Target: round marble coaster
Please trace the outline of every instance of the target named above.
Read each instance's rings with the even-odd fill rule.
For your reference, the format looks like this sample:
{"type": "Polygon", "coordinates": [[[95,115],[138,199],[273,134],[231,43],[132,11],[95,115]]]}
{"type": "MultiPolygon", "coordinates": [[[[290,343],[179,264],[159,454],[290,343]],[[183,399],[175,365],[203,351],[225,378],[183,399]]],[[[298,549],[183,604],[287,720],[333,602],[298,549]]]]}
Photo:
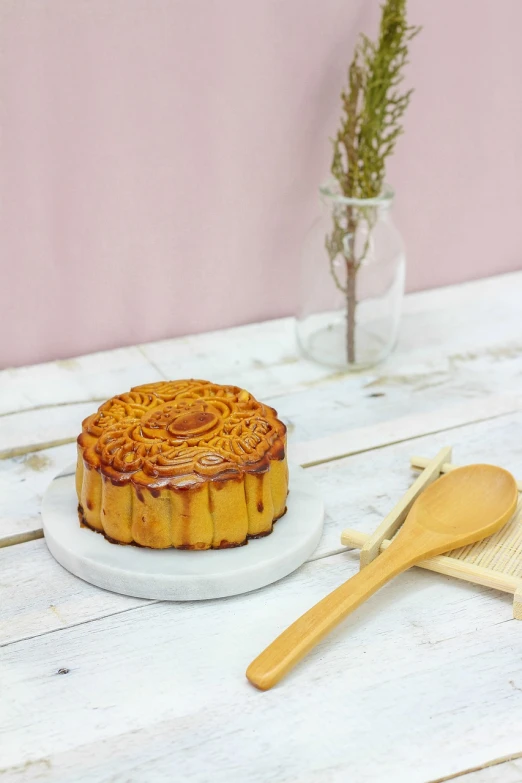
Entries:
{"type": "Polygon", "coordinates": [[[158,550],[112,544],[100,534],[79,525],[73,466],[52,481],[45,493],[42,506],[43,527],[48,548],[57,561],[73,574],[94,585],[118,593],[143,598],[178,601],[221,598],[254,590],[280,579],[298,568],[315,550],[322,533],[324,510],[321,494],[308,473],[298,466],[290,465],[290,488],[287,513],[275,525],[272,534],[263,538],[250,540],[246,546],[231,549],[202,551],[158,550]]]}

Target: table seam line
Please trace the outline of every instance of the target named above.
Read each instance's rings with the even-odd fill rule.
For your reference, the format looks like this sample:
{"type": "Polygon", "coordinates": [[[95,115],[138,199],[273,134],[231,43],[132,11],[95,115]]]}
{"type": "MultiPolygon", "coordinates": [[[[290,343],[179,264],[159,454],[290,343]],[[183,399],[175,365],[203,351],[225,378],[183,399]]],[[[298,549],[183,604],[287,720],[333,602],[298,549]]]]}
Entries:
{"type": "Polygon", "coordinates": [[[424,783],[446,783],[446,781],[450,781],[466,775],[506,763],[517,759],[522,758],[522,751],[520,751],[490,760],[480,765],[469,768],[459,772],[427,781],[424,783]]]}

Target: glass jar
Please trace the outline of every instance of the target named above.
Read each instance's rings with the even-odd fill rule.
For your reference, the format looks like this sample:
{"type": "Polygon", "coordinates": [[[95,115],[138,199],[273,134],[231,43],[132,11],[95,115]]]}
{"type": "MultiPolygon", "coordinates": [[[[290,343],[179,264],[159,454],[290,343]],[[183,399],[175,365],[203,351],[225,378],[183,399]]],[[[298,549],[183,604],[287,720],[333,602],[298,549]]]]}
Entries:
{"type": "Polygon", "coordinates": [[[392,220],[391,209],[394,193],[387,185],[381,196],[370,199],[351,199],[339,194],[331,182],[320,188],[322,213],[312,226],[305,240],[302,256],[299,305],[296,323],[298,344],[304,355],[322,364],[345,370],[367,368],[384,359],[392,350],[396,342],[404,291],[405,257],[402,239],[392,220]]]}

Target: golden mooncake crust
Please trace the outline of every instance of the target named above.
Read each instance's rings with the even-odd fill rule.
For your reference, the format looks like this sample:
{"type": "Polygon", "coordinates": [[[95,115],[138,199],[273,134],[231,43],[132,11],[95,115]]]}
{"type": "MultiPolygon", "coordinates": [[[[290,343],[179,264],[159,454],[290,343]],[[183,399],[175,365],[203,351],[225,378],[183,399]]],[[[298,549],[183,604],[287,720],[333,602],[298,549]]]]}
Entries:
{"type": "Polygon", "coordinates": [[[259,402],[245,390],[235,386],[223,386],[200,380],[186,380],[154,383],[132,388],[130,392],[112,398],[84,421],[78,441],[77,490],[81,522],[114,542],[158,548],[208,549],[242,545],[250,538],[270,534],[274,521],[285,513],[288,488],[288,472],[286,458],[286,429],[274,409],[259,402]]]}

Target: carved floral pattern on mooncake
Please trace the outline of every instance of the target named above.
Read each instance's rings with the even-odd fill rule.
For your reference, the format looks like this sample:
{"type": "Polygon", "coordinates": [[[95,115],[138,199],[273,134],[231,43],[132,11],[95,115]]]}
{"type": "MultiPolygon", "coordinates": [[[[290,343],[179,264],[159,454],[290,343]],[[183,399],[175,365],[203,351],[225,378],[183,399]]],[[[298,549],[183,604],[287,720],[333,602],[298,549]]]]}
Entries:
{"type": "Polygon", "coordinates": [[[273,409],[260,403],[246,391],[234,386],[222,386],[203,381],[192,380],[154,383],[133,388],[129,393],[116,396],[102,405],[98,412],[84,421],[82,430],[96,440],[95,451],[99,456],[101,466],[109,466],[120,473],[129,474],[139,470],[151,477],[178,477],[194,473],[204,478],[247,471],[264,460],[272,449],[279,445],[283,450],[285,427],[277,418],[273,409]]]}

